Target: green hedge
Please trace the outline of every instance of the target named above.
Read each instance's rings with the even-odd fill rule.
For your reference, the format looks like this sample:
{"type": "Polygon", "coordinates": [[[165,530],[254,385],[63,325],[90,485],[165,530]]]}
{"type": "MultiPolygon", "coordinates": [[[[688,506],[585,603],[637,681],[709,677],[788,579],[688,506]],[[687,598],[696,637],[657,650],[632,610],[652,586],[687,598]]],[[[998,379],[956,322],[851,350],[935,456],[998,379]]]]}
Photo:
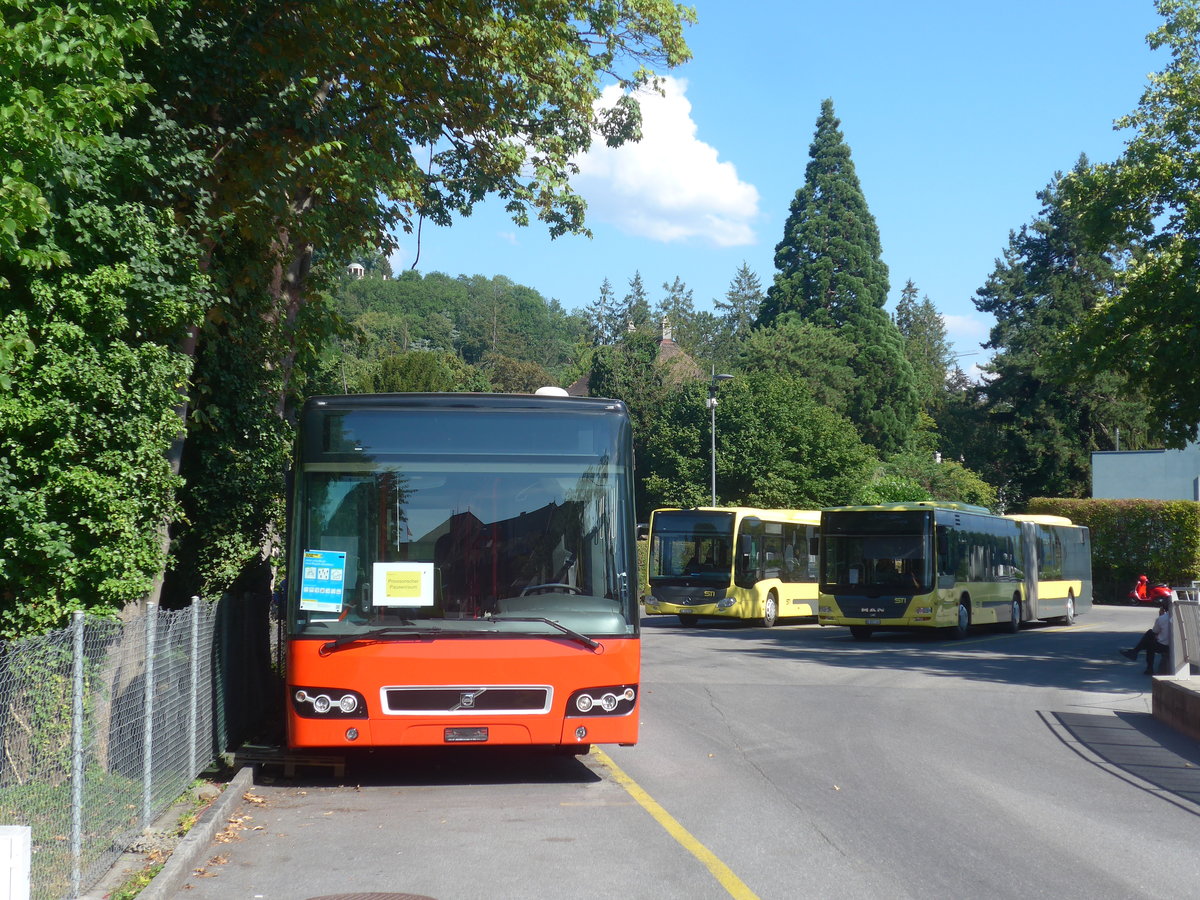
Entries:
{"type": "Polygon", "coordinates": [[[1200,503],[1185,500],[1079,499],[1033,498],[1028,505],[1028,513],[1065,516],[1077,524],[1088,526],[1091,532],[1094,588],[1094,599],[1098,602],[1123,602],[1139,575],[1146,574],[1152,583],[1166,583],[1174,586],[1187,585],[1200,578],[1200,503]]]}

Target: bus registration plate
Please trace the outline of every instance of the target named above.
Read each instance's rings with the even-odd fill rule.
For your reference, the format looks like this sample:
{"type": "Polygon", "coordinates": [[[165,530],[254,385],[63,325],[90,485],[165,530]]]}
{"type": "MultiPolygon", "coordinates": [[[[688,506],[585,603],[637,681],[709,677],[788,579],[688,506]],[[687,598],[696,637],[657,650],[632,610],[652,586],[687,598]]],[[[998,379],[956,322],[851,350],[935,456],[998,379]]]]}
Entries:
{"type": "Polygon", "coordinates": [[[488,727],[455,727],[453,728],[446,728],[444,732],[444,739],[447,743],[460,742],[488,742],[488,727]]]}
{"type": "Polygon", "coordinates": [[[881,620],[878,618],[866,618],[866,624],[871,625],[877,625],[881,624],[881,620]]]}

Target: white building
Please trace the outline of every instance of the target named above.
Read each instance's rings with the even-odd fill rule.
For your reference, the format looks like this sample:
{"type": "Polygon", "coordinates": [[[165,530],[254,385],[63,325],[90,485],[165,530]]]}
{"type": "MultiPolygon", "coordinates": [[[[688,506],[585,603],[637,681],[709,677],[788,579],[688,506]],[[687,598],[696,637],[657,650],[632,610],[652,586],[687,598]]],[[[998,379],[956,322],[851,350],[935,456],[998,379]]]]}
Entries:
{"type": "Polygon", "coordinates": [[[1092,494],[1093,498],[1118,499],[1185,500],[1200,501],[1200,444],[1190,444],[1180,450],[1101,451],[1091,453],[1092,473],[1092,494]]]}

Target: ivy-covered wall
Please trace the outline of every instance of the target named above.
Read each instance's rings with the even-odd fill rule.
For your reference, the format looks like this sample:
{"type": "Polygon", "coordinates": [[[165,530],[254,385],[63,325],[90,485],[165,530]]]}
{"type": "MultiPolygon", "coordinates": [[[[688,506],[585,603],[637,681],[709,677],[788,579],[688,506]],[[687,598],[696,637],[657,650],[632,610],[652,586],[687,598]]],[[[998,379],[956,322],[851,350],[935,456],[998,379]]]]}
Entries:
{"type": "Polygon", "coordinates": [[[1184,500],[1080,499],[1034,498],[1027,504],[1029,513],[1060,515],[1089,528],[1091,533],[1095,601],[1104,603],[1123,602],[1139,575],[1144,574],[1154,583],[1166,583],[1174,586],[1187,585],[1200,578],[1200,503],[1184,500]]]}

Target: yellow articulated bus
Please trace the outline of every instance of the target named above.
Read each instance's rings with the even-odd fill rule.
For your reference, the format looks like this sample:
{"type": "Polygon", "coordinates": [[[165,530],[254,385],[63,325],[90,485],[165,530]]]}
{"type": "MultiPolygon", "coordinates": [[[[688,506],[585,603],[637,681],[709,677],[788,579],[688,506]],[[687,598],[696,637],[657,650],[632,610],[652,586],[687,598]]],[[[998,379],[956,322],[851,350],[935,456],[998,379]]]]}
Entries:
{"type": "Polygon", "coordinates": [[[644,605],[646,614],[676,615],[684,626],[694,625],[701,616],[753,620],[769,628],[784,617],[816,616],[819,511],[773,510],[740,507],[730,508],[659,509],[652,513],[649,530],[649,550],[644,605]]]}
{"type": "Polygon", "coordinates": [[[950,503],[924,502],[823,510],[821,520],[821,557],[819,622],[823,625],[848,626],[855,639],[866,640],[877,629],[914,628],[942,628],[955,637],[964,637],[973,624],[1000,624],[1015,633],[1025,621],[1052,619],[1070,624],[1078,613],[1091,608],[1092,596],[1089,530],[1058,516],[998,516],[981,507],[950,503]]]}

